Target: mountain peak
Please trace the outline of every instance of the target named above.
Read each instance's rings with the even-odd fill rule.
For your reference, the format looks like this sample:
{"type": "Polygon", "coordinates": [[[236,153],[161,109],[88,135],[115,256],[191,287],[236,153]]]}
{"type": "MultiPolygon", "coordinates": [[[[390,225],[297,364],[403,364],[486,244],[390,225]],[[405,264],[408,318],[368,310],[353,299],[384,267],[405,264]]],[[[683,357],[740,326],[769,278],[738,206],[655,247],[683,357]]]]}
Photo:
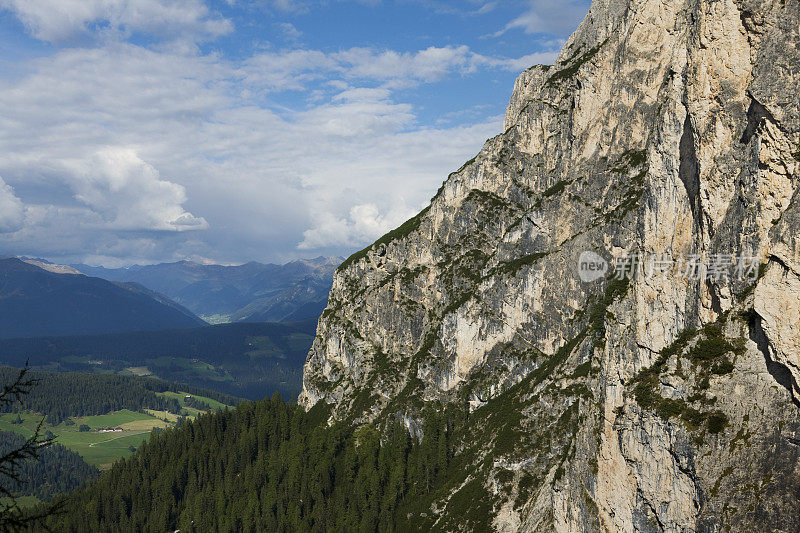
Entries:
{"type": "Polygon", "coordinates": [[[59,265],[40,260],[25,259],[24,262],[30,265],[32,265],[52,273],[59,274],[82,275],[80,271],[73,267],[65,265],[59,265]]]}
{"type": "Polygon", "coordinates": [[[58,266],[12,258],[0,260],[0,299],[3,304],[0,308],[0,338],[112,333],[202,326],[204,322],[189,312],[164,297],[145,290],[129,286],[122,286],[97,278],[89,277],[58,266]]]}
{"type": "Polygon", "coordinates": [[[799,452],[781,436],[762,432],[778,423],[796,440],[800,434],[795,399],[800,393],[800,348],[793,333],[800,325],[800,242],[794,236],[800,221],[798,137],[799,133],[800,15],[795,4],[779,1],[617,2],[598,0],[552,66],[531,67],[517,79],[501,135],[489,140],[478,155],[450,176],[427,209],[349,260],[339,270],[306,367],[301,402],[307,409],[323,402],[335,419],[364,424],[400,419],[414,431],[429,410],[462,409],[479,430],[465,429],[470,475],[441,490],[433,503],[440,530],[471,529],[462,516],[449,513],[449,502],[468,484],[471,500],[491,500],[495,530],[641,531],[725,528],[723,521],[745,531],[763,527],[742,501],[729,507],[744,484],[775,484],[775,490],[752,496],[783,517],[779,530],[798,529],[800,505],[784,496],[800,490],[799,452]],[[609,276],[583,276],[584,256],[609,276]],[[736,434],[760,434],[745,450],[736,447],[736,434]],[[782,454],[793,459],[777,465],[782,454]]]}
{"type": "Polygon", "coordinates": [[[336,259],[321,258],[310,261],[297,261],[284,265],[264,264],[253,261],[237,266],[229,266],[214,264],[207,265],[189,261],[159,264],[122,269],[107,269],[94,267],[78,266],[81,271],[94,276],[118,282],[136,282],[142,286],[167,296],[196,314],[214,322],[240,321],[257,322],[274,322],[295,321],[318,318],[325,307],[334,269],[340,262],[336,259]]]}

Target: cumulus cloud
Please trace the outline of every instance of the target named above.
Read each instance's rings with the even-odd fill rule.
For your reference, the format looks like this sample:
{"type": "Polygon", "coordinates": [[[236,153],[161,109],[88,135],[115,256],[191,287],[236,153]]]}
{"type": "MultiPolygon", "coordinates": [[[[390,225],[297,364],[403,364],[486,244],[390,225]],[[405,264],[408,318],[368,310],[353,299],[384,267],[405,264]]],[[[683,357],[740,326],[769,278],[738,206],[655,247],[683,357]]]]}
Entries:
{"type": "Polygon", "coordinates": [[[69,41],[77,36],[101,31],[128,34],[134,32],[148,33],[162,36],[179,36],[202,40],[217,37],[231,31],[233,27],[229,21],[212,14],[202,0],[0,0],[0,7],[10,10],[23,22],[32,35],[38,39],[54,43],[69,41]]]}
{"type": "Polygon", "coordinates": [[[24,220],[24,207],[22,201],[16,197],[12,188],[0,177],[0,234],[11,233],[18,231],[22,228],[24,220]]]}
{"type": "Polygon", "coordinates": [[[499,62],[507,69],[511,71],[522,71],[534,65],[549,65],[555,62],[559,52],[556,50],[546,52],[542,52],[530,54],[519,58],[503,60],[499,62]]]}
{"type": "MultiPolygon", "coordinates": [[[[157,261],[203,256],[221,261],[293,259],[298,250],[336,255],[367,244],[421,209],[449,173],[475,154],[485,140],[501,130],[500,109],[447,110],[442,121],[420,126],[420,109],[405,99],[406,89],[483,71],[516,72],[536,63],[550,63],[556,52],[544,52],[517,58],[489,57],[464,46],[429,46],[411,52],[364,47],[333,50],[261,48],[248,58],[230,60],[216,53],[202,53],[191,44],[229,32],[231,25],[199,0],[0,0],[0,5],[14,12],[36,38],[60,44],[82,35],[119,34],[121,38],[97,39],[90,47],[57,49],[51,55],[18,63],[13,77],[0,74],[0,172],[6,181],[0,180],[0,244],[6,251],[64,258],[80,249],[81,257],[108,264],[157,261]],[[124,36],[141,33],[190,41],[188,46],[139,46],[126,41],[124,36]]],[[[308,9],[309,2],[274,0],[272,7],[289,13],[308,9]]],[[[288,42],[301,36],[292,24],[274,22],[288,42]]],[[[469,1],[476,12],[493,10],[497,2],[469,1]]]]}
{"type": "Polygon", "coordinates": [[[538,34],[561,35],[569,33],[574,30],[587,13],[590,4],[590,0],[565,0],[557,3],[550,0],[531,0],[527,11],[507,24],[504,28],[494,35],[498,36],[512,29],[519,29],[529,34],[538,34]]]}
{"type": "Polygon", "coordinates": [[[468,46],[431,47],[412,53],[387,50],[382,51],[369,48],[354,48],[331,55],[347,77],[384,81],[400,80],[404,84],[437,82],[453,74],[466,75],[474,73],[482,68],[499,69],[514,72],[523,70],[539,62],[552,62],[558,51],[531,54],[518,58],[498,58],[475,53],[468,46]]]}
{"type": "Polygon", "coordinates": [[[151,165],[139,158],[133,150],[124,148],[106,148],[95,154],[91,159],[67,164],[72,167],[71,184],[75,192],[75,198],[102,217],[104,229],[133,230],[178,231],[205,229],[209,226],[204,219],[196,217],[184,210],[182,206],[187,200],[184,186],[161,179],[158,171],[151,165]]]}
{"type": "Polygon", "coordinates": [[[306,230],[303,234],[304,239],[297,247],[301,250],[312,250],[330,247],[356,247],[372,241],[403,223],[417,213],[420,209],[411,209],[406,206],[399,206],[392,208],[387,214],[382,214],[376,205],[369,203],[354,206],[350,209],[349,216],[340,218],[329,212],[323,212],[318,215],[313,228],[306,230]]]}
{"type": "Polygon", "coordinates": [[[487,2],[483,0],[414,0],[419,4],[441,14],[464,16],[477,16],[484,15],[493,11],[498,7],[499,2],[494,0],[487,2]]]}
{"type": "Polygon", "coordinates": [[[246,60],[241,69],[244,80],[250,88],[259,93],[289,90],[301,90],[310,82],[322,79],[330,72],[341,71],[336,59],[321,51],[313,50],[296,49],[277,52],[260,53],[246,60]]]}
{"type": "Polygon", "coordinates": [[[426,203],[447,174],[475,154],[485,139],[499,132],[502,118],[481,114],[466,125],[419,128],[414,106],[398,99],[390,87],[358,85],[332,53],[306,51],[274,55],[302,89],[306,70],[296,71],[285,55],[301,58],[309,76],[317,75],[312,64],[328,65],[325,96],[293,110],[271,107],[244,92],[269,94],[286,89],[286,83],[255,78],[255,62],[231,63],[214,56],[157,52],[125,43],[94,49],[70,49],[27,63],[28,73],[17,80],[0,81],[0,172],[24,200],[23,191],[38,199],[28,210],[24,230],[0,239],[0,245],[13,253],[32,253],[59,258],[79,250],[110,265],[120,256],[132,261],[160,261],[200,255],[226,262],[253,258],[278,261],[296,258],[298,245],[315,253],[343,254],[343,247],[366,245],[426,203]],[[344,239],[323,230],[328,220],[345,224],[344,239]]]}

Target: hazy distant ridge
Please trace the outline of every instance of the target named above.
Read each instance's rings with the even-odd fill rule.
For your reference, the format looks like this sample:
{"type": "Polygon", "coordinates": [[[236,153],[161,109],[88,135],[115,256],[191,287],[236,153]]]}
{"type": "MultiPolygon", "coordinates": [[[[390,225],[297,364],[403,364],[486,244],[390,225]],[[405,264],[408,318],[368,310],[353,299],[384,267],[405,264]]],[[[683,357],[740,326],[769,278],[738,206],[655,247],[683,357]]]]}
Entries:
{"type": "Polygon", "coordinates": [[[55,273],[15,258],[0,259],[0,337],[5,338],[42,336],[99,334],[195,327],[205,325],[203,321],[188,310],[165,297],[141,286],[123,283],[113,283],[103,279],[66,273],[55,273]]]}
{"type": "Polygon", "coordinates": [[[288,322],[317,318],[325,308],[332,283],[333,273],[341,262],[341,258],[320,258],[310,260],[299,260],[284,265],[266,264],[252,262],[237,266],[209,265],[187,261],[114,269],[79,264],[72,266],[85,274],[100,277],[111,281],[134,282],[165,295],[202,317],[216,317],[223,320],[254,322],[288,322]]]}

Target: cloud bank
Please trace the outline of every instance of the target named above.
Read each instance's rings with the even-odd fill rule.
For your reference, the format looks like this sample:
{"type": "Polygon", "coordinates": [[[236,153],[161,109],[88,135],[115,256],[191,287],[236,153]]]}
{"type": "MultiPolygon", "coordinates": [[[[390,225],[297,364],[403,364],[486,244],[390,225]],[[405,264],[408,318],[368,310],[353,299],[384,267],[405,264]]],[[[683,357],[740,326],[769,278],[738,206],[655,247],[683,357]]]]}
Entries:
{"type": "Polygon", "coordinates": [[[15,196],[12,188],[6,184],[4,180],[0,177],[0,234],[5,233],[12,233],[21,229],[24,221],[24,207],[20,199],[15,196]]]}
{"type": "Polygon", "coordinates": [[[195,40],[211,39],[233,31],[233,26],[229,21],[212,14],[203,1],[199,0],[0,0],[0,6],[13,12],[36,38],[53,43],[69,42],[79,36],[113,33],[128,35],[134,32],[142,32],[160,36],[189,37],[195,40]]]}
{"type": "MultiPolygon", "coordinates": [[[[196,44],[235,32],[234,25],[199,0],[0,0],[0,6],[15,14],[34,38],[56,44],[53,52],[17,65],[14,76],[0,74],[0,248],[4,252],[116,265],[204,257],[226,262],[293,259],[299,255],[342,254],[367,244],[421,210],[448,174],[476,153],[486,139],[500,132],[503,117],[474,108],[447,114],[447,119],[422,121],[420,105],[408,96],[427,86],[520,71],[535,63],[550,63],[557,53],[553,49],[511,58],[478,53],[467,45],[424,46],[412,51],[363,46],[330,49],[306,47],[296,41],[303,35],[293,24],[272,25],[293,44],[285,48],[267,45],[235,59],[196,44]],[[152,42],[143,44],[130,36],[145,33],[152,42]]],[[[275,12],[310,10],[308,3],[274,2],[275,12]]],[[[493,11],[495,3],[472,2],[476,14],[493,11]]]]}

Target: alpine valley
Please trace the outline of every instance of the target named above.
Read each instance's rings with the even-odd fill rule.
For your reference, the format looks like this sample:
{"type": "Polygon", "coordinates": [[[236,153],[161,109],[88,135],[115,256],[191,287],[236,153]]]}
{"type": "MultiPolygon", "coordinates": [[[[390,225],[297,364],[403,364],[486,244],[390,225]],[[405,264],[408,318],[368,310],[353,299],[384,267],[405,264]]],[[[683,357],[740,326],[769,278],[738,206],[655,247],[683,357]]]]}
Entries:
{"type": "Polygon", "coordinates": [[[426,210],[340,265],[305,366],[299,407],[275,398],[204,416],[152,437],[136,454],[63,502],[65,513],[50,520],[58,531],[356,531],[641,532],[800,531],[800,207],[800,3],[796,0],[597,0],[552,66],[533,66],[517,79],[501,135],[489,140],[479,154],[447,179],[426,210]],[[584,283],[579,276],[579,257],[593,251],[610,264],[623,256],[756,258],[753,276],[615,275],[584,283]]]}

